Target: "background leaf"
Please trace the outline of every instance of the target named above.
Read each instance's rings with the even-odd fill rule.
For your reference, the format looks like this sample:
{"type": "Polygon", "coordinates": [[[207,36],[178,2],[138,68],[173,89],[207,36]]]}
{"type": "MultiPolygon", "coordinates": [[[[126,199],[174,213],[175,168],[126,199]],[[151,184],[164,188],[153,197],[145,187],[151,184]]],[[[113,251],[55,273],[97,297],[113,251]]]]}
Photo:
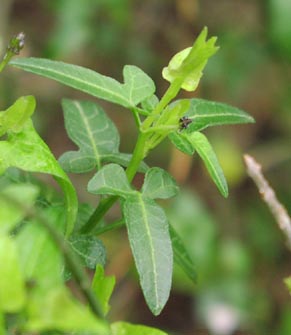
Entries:
{"type": "Polygon", "coordinates": [[[194,148],[202,159],[212,179],[218,188],[220,192],[224,197],[228,197],[228,190],[227,183],[225,179],[224,175],[217,158],[212,148],[205,135],[199,132],[194,132],[187,137],[191,142],[194,148]]]}
{"type": "Polygon", "coordinates": [[[32,73],[40,75],[57,81],[61,83],[102,99],[130,108],[137,105],[155,92],[155,87],[153,81],[142,70],[135,66],[125,66],[123,71],[124,81],[124,85],[114,79],[100,74],[92,70],[80,66],[68,64],[61,62],[46,59],[32,58],[19,58],[11,61],[10,64],[32,73]]]}
{"type": "Polygon", "coordinates": [[[39,193],[39,189],[35,185],[27,184],[11,184],[0,191],[0,233],[8,233],[12,229],[27,215],[27,211],[33,206],[37,197],[39,193]]]}
{"type": "MultiPolygon", "coordinates": [[[[33,281],[36,287],[40,289],[44,292],[59,285],[63,282],[62,273],[64,266],[63,258],[58,248],[44,227],[35,220],[32,220],[23,227],[16,236],[15,240],[17,247],[22,271],[27,281],[33,281]]],[[[48,209],[43,213],[47,219],[56,227],[60,225],[58,228],[61,232],[62,230],[60,223],[64,222],[64,217],[63,208],[61,207],[52,207],[48,209]]]]}
{"type": "Polygon", "coordinates": [[[36,332],[53,330],[57,329],[60,331],[68,332],[83,331],[90,331],[93,333],[103,335],[108,335],[109,330],[107,324],[102,320],[97,319],[86,306],[83,305],[78,301],[73,298],[68,289],[64,286],[56,286],[44,295],[34,295],[29,302],[30,305],[28,311],[28,319],[25,325],[25,330],[29,332],[36,332]]]}
{"type": "Polygon", "coordinates": [[[236,124],[253,123],[254,119],[249,115],[243,111],[235,107],[230,106],[226,104],[217,102],[209,101],[201,99],[190,99],[190,106],[187,112],[186,111],[186,116],[190,118],[192,122],[183,132],[189,133],[207,128],[207,127],[212,126],[232,124],[236,124]]]}
{"type": "Polygon", "coordinates": [[[144,196],[153,199],[159,198],[164,199],[169,198],[174,196],[178,193],[179,189],[173,177],[169,173],[162,169],[157,167],[155,167],[148,170],[145,176],[144,182],[142,188],[142,192],[144,196]]]}
{"type": "Polygon", "coordinates": [[[34,96],[23,96],[16,100],[16,102],[6,110],[0,113],[0,136],[4,135],[8,131],[16,132],[16,133],[20,131],[26,122],[34,112],[36,104],[34,96]]]}
{"type": "Polygon", "coordinates": [[[147,198],[143,198],[138,192],[136,195],[127,197],[122,206],[127,228],[130,245],[132,250],[136,266],[139,274],[141,286],[147,303],[154,315],[158,315],[161,311],[168,299],[171,286],[173,261],[172,248],[168,228],[168,223],[163,209],[152,200],[147,198]]]}
{"type": "Polygon", "coordinates": [[[0,311],[11,313],[19,311],[24,306],[26,298],[25,287],[24,279],[22,275],[16,246],[12,238],[5,235],[1,235],[0,238],[0,301],[0,311]]]}
{"type": "Polygon", "coordinates": [[[168,334],[158,329],[141,325],[136,325],[124,322],[116,322],[112,324],[111,323],[111,327],[112,335],[166,335],[168,334]]]}
{"type": "Polygon", "coordinates": [[[178,234],[172,225],[169,225],[169,230],[171,238],[175,263],[177,263],[191,280],[195,283],[197,282],[197,274],[196,269],[192,260],[190,257],[188,252],[183,242],[178,234]]]}

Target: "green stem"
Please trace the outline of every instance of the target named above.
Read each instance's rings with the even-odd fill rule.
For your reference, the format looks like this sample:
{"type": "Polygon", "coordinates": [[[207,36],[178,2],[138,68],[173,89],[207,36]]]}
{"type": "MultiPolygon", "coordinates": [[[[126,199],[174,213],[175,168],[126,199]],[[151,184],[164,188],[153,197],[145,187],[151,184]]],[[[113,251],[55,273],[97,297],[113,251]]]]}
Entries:
{"type": "Polygon", "coordinates": [[[10,60],[14,55],[18,55],[21,49],[23,48],[24,44],[25,35],[22,32],[17,35],[13,37],[10,41],[6,50],[6,54],[5,54],[1,63],[0,64],[0,73],[3,70],[10,60]]]}
{"type": "Polygon", "coordinates": [[[109,231],[115,230],[123,226],[124,226],[125,222],[123,218],[112,223],[100,228],[99,229],[95,231],[94,235],[96,235],[97,236],[109,231]]]}
{"type": "Polygon", "coordinates": [[[86,223],[79,232],[83,234],[90,233],[101,220],[106,213],[113,205],[118,199],[118,197],[116,196],[111,196],[102,200],[101,200],[98,206],[95,210],[94,212],[86,223]]]}

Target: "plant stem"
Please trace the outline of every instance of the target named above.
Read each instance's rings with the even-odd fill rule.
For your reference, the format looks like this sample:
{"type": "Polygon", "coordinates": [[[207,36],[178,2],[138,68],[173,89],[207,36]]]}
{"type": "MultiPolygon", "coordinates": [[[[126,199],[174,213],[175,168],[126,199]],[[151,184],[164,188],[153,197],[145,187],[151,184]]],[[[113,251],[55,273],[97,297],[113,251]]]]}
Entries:
{"type": "Polygon", "coordinates": [[[115,230],[123,226],[124,226],[125,222],[123,218],[112,223],[98,229],[94,234],[97,236],[109,231],[115,230]]]}
{"type": "Polygon", "coordinates": [[[9,43],[2,61],[0,64],[0,73],[3,70],[13,56],[19,54],[20,50],[24,47],[24,42],[25,36],[23,32],[20,33],[12,38],[9,43]]]}
{"type": "Polygon", "coordinates": [[[106,213],[113,205],[118,199],[118,197],[116,196],[111,196],[107,198],[102,200],[101,200],[94,212],[86,223],[82,228],[80,231],[83,234],[90,233],[100,221],[106,213]]]}

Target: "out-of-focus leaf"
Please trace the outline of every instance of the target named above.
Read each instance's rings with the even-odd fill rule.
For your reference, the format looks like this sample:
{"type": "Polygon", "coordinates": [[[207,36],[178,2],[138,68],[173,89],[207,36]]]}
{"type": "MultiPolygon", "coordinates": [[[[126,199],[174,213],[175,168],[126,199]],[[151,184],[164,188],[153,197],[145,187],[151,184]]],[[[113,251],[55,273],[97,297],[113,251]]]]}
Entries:
{"type": "Polygon", "coordinates": [[[0,233],[7,232],[15,227],[15,226],[26,215],[28,210],[32,207],[39,193],[39,189],[35,185],[27,184],[12,184],[0,191],[0,233]]]}
{"type": "Polygon", "coordinates": [[[104,274],[104,270],[101,265],[97,265],[92,284],[92,289],[94,292],[101,306],[104,315],[106,315],[109,311],[110,307],[109,303],[108,303],[115,285],[115,277],[113,276],[105,276],[104,274]]]}
{"type": "Polygon", "coordinates": [[[129,239],[135,262],[139,275],[142,289],[147,303],[154,315],[158,315],[161,311],[168,299],[171,286],[172,274],[173,258],[171,242],[168,229],[168,223],[163,209],[159,206],[151,199],[147,198],[143,198],[141,194],[138,193],[132,196],[128,196],[123,203],[123,212],[126,223],[129,239]]]}
{"type": "Polygon", "coordinates": [[[141,325],[137,325],[124,322],[116,322],[112,324],[111,323],[111,327],[112,335],[166,335],[168,334],[158,329],[141,325]]]}
{"type": "Polygon", "coordinates": [[[169,225],[169,230],[171,238],[174,257],[174,260],[182,269],[191,280],[196,283],[197,281],[197,274],[196,269],[190,256],[185,246],[180,237],[176,231],[173,227],[174,226],[169,225]]]}
{"type": "Polygon", "coordinates": [[[135,66],[126,65],[123,70],[124,84],[120,83],[114,79],[100,74],[92,70],[75,65],[68,64],[61,62],[46,59],[34,58],[19,58],[11,61],[10,64],[32,73],[40,75],[57,81],[61,83],[102,99],[130,108],[134,107],[144,100],[148,97],[152,96],[155,91],[155,86],[151,78],[146,75],[142,70],[135,66]]]}
{"type": "MultiPolygon", "coordinates": [[[[0,311],[11,313],[19,311],[23,307],[25,303],[26,298],[24,278],[23,278],[20,267],[17,249],[14,242],[10,237],[5,235],[1,235],[0,238],[0,301],[0,311]]],[[[1,320],[0,322],[0,330],[1,328],[1,320]]]]}
{"type": "Polygon", "coordinates": [[[164,199],[169,198],[174,196],[178,193],[179,189],[173,177],[169,173],[162,169],[157,167],[149,169],[145,176],[144,183],[143,182],[142,192],[144,196],[153,199],[159,198],[164,199]]]}
{"type": "Polygon", "coordinates": [[[106,250],[101,240],[96,237],[92,235],[79,234],[77,235],[71,235],[69,242],[72,248],[83,262],[85,266],[91,269],[95,269],[96,265],[100,264],[104,267],[106,260],[106,250]]]}
{"type": "Polygon", "coordinates": [[[108,325],[102,320],[93,315],[89,309],[73,298],[68,290],[65,286],[56,286],[50,289],[45,295],[35,293],[29,301],[28,312],[28,319],[25,325],[25,330],[28,332],[38,332],[58,329],[56,330],[66,332],[90,331],[94,334],[109,335],[108,325]]]}
{"type": "Polygon", "coordinates": [[[288,0],[269,0],[268,3],[269,32],[273,43],[277,48],[282,55],[290,60],[291,60],[291,44],[290,46],[291,34],[290,16],[291,8],[291,2],[288,0]]]}
{"type": "Polygon", "coordinates": [[[18,98],[15,103],[6,110],[0,113],[0,136],[4,135],[8,131],[17,133],[21,131],[24,125],[33,113],[35,109],[36,102],[34,96],[25,96],[18,98]]]}
{"type": "MultiPolygon", "coordinates": [[[[26,280],[31,280],[35,282],[36,286],[44,290],[47,290],[61,284],[62,282],[63,258],[58,248],[46,230],[37,220],[33,220],[25,225],[16,236],[15,240],[19,254],[20,265],[26,280]]],[[[50,221],[54,225],[61,225],[64,220],[62,208],[56,208],[52,207],[44,212],[46,219],[50,221]]],[[[62,232],[62,226],[58,227],[62,232]]]]}

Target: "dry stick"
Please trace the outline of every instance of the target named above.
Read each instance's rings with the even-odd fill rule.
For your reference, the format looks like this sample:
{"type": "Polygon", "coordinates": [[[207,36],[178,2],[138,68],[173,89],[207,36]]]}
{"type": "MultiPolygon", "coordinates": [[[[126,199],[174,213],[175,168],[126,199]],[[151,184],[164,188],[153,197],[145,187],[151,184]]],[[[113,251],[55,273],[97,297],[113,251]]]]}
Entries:
{"type": "Polygon", "coordinates": [[[263,175],[261,171],[261,165],[255,161],[255,159],[249,155],[244,155],[244,160],[247,167],[247,171],[248,175],[252,178],[256,185],[263,199],[269,208],[274,217],[277,222],[279,227],[284,234],[287,240],[287,245],[290,250],[291,248],[291,219],[287,211],[283,205],[279,202],[274,191],[270,186],[268,182],[263,175]]]}

